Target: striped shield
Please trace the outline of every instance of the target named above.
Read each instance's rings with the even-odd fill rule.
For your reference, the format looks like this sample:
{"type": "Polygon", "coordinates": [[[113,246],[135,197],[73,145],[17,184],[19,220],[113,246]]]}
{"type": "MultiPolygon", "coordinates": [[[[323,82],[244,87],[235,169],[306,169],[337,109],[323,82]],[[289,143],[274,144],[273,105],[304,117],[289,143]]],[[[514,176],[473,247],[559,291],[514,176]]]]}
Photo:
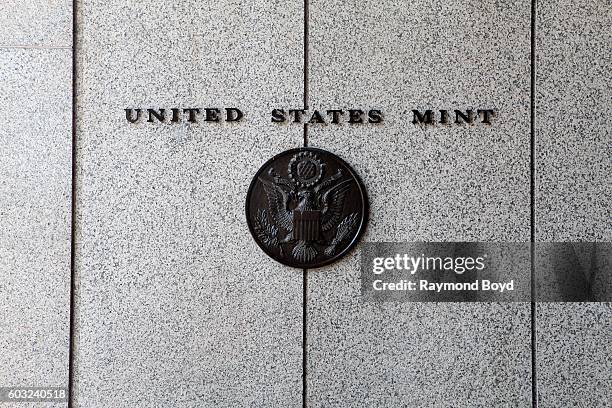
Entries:
{"type": "Polygon", "coordinates": [[[306,241],[315,241],[319,240],[320,236],[321,220],[320,222],[321,215],[321,211],[303,211],[293,210],[293,238],[297,240],[306,241]]]}

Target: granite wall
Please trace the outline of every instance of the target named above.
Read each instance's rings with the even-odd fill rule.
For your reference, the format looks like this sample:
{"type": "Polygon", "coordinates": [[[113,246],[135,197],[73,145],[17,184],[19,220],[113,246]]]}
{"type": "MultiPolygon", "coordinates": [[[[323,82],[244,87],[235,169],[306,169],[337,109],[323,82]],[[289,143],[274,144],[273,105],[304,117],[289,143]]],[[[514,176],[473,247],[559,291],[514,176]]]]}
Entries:
{"type": "MultiPolygon", "coordinates": [[[[0,4],[0,102],[3,112],[0,134],[0,387],[19,386],[66,386],[68,382],[70,299],[71,165],[72,137],[71,127],[72,97],[72,17],[70,1],[35,1],[25,2],[9,0],[0,4]]],[[[35,407],[41,404],[3,402],[3,407],[35,407]]]]}
{"type": "Polygon", "coordinates": [[[68,386],[69,353],[72,357],[72,407],[401,407],[532,407],[534,386],[539,407],[607,407],[610,399],[610,304],[536,304],[534,311],[529,303],[368,303],[360,299],[359,246],[339,263],[306,272],[277,264],[260,250],[249,235],[244,216],[244,198],[253,173],[276,152],[305,145],[324,148],[346,159],[361,176],[369,192],[371,209],[366,241],[530,241],[533,232],[537,241],[611,241],[609,206],[612,196],[610,164],[610,13],[607,1],[538,1],[534,17],[531,1],[360,1],[316,0],[305,1],[95,1],[5,1],[0,8],[0,100],[5,108],[5,125],[0,128],[0,346],[0,386],[68,386]],[[372,126],[271,124],[270,109],[304,107],[313,109],[378,108],[385,112],[384,124],[372,126]],[[242,123],[127,123],[125,107],[233,107],[245,108],[242,123]],[[411,109],[467,109],[492,108],[497,112],[492,125],[420,127],[412,124],[411,109]],[[70,332],[71,253],[74,261],[73,326],[70,332]],[[76,19],[76,50],[72,46],[72,14],[76,19]],[[76,142],[75,174],[72,170],[73,129],[76,142]],[[535,144],[535,172],[531,168],[532,140],[535,144]],[[535,181],[533,219],[531,178],[535,181]]]}
{"type": "MultiPolygon", "coordinates": [[[[538,2],[536,38],[536,89],[535,96],[536,118],[536,240],[545,242],[562,241],[581,241],[610,242],[612,238],[610,205],[612,201],[611,132],[610,73],[612,66],[609,50],[611,45],[610,26],[612,19],[609,2],[580,0],[574,1],[559,0],[551,2],[538,2]]],[[[540,407],[605,407],[611,404],[611,329],[612,316],[610,303],[577,304],[542,303],[537,305],[536,324],[537,387],[540,407]]]]}

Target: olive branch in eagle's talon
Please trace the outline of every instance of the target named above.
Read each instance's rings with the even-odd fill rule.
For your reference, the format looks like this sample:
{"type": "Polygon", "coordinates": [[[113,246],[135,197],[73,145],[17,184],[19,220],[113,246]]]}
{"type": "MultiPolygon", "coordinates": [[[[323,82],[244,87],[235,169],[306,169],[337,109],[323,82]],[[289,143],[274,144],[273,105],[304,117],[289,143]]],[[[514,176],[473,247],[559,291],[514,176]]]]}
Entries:
{"type": "MultiPolygon", "coordinates": [[[[266,210],[259,209],[254,220],[254,224],[253,228],[257,236],[265,246],[270,247],[275,247],[279,246],[278,237],[278,228],[269,222],[266,210]]],[[[281,255],[282,253],[282,247],[281,249],[281,255]]]]}
{"type": "Polygon", "coordinates": [[[330,244],[325,250],[326,255],[330,256],[334,255],[337,246],[352,232],[356,225],[358,220],[358,213],[352,213],[344,218],[338,226],[336,234],[334,238],[330,244]]]}

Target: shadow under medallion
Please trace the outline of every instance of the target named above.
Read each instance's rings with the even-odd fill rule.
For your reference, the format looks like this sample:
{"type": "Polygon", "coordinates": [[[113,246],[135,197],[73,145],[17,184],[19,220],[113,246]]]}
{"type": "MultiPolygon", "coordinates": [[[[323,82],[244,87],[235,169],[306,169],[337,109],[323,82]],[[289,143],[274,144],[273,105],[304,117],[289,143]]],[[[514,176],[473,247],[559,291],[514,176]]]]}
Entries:
{"type": "Polygon", "coordinates": [[[364,232],[368,216],[368,202],[364,186],[357,174],[347,163],[332,153],[317,148],[297,148],[280,153],[265,163],[255,175],[248,190],[246,202],[246,216],[250,232],[257,243],[264,252],[280,263],[297,268],[316,268],[332,263],[349,252],[364,232]]]}

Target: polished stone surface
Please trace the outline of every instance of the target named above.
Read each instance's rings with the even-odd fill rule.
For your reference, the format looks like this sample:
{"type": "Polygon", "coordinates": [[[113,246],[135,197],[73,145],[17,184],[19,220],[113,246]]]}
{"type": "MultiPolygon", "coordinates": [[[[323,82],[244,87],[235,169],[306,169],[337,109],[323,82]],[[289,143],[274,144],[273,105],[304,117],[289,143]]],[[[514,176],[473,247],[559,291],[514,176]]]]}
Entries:
{"type": "Polygon", "coordinates": [[[301,403],[302,345],[302,271],[279,265],[264,254],[250,237],[244,214],[244,200],[251,177],[265,161],[279,151],[303,145],[302,127],[277,127],[269,121],[269,104],[302,105],[302,2],[254,2],[222,1],[215,4],[192,1],[170,4],[161,0],[150,3],[133,2],[128,12],[119,0],[108,4],[79,3],[78,192],[76,358],[75,403],[82,407],[180,407],[297,406],[301,403]],[[123,108],[152,107],[217,107],[223,106],[245,108],[243,123],[127,124],[123,108]],[[279,48],[277,39],[282,37],[284,46],[279,48]]]}
{"type": "MultiPolygon", "coordinates": [[[[371,222],[365,239],[371,241],[529,241],[529,3],[472,2],[367,2],[312,1],[310,11],[310,103],[313,108],[379,108],[385,112],[385,124],[335,127],[310,125],[308,146],[326,148],[346,159],[361,175],[371,198],[371,222]],[[419,126],[412,124],[412,109],[470,109],[496,109],[493,124],[419,126]]],[[[366,303],[360,297],[358,250],[353,260],[344,261],[332,267],[309,271],[308,378],[309,401],[312,407],[385,406],[530,407],[531,401],[530,309],[528,304],[502,304],[366,303]]]]}
{"type": "Polygon", "coordinates": [[[3,123],[0,127],[0,260],[0,380],[0,386],[68,386],[69,308],[70,304],[71,134],[71,50],[34,50],[0,49],[0,103],[3,108],[3,123]]]}
{"type": "MultiPolygon", "coordinates": [[[[612,173],[610,163],[610,119],[612,112],[610,101],[610,41],[609,28],[612,23],[608,1],[581,1],[555,0],[550,2],[538,2],[537,25],[536,144],[536,236],[538,241],[611,241],[610,204],[612,200],[612,173]]],[[[611,316],[609,303],[574,304],[540,303],[537,307],[537,362],[539,406],[543,408],[564,406],[587,407],[610,407],[611,372],[610,357],[610,330],[611,316]]]]}
{"type": "MultiPolygon", "coordinates": [[[[302,405],[302,272],[273,263],[252,241],[244,217],[244,199],[251,177],[266,160],[282,150],[303,145],[301,125],[269,123],[271,108],[303,106],[303,1],[115,1],[78,1],[78,141],[74,405],[80,407],[290,407],[302,405]],[[178,107],[244,107],[243,123],[127,124],[123,109],[178,107]]],[[[482,2],[309,0],[309,105],[317,109],[378,108],[386,114],[383,125],[308,125],[308,146],[324,148],[347,160],[364,180],[370,196],[371,218],[365,241],[528,241],[530,237],[530,1],[486,0],[482,2]],[[413,126],[412,109],[490,109],[498,111],[492,124],[413,126]]],[[[6,120],[1,128],[0,205],[0,385],[67,385],[70,286],[71,84],[71,1],[7,1],[0,8],[0,97],[6,120]]],[[[529,304],[367,302],[360,296],[359,247],[336,264],[307,272],[307,403],[309,407],[448,407],[531,407],[531,321],[529,304]]],[[[609,206],[612,198],[610,162],[609,4],[601,0],[537,2],[536,49],[536,238],[540,241],[611,241],[609,206]]],[[[610,403],[610,304],[538,304],[536,310],[538,407],[607,407],[610,403]]]]}
{"type": "Polygon", "coordinates": [[[612,224],[610,220],[610,203],[612,199],[612,176],[610,156],[612,104],[610,104],[610,72],[612,65],[608,50],[610,45],[609,27],[612,22],[608,2],[603,0],[583,0],[577,1],[558,0],[538,5],[537,38],[536,119],[536,183],[537,191],[536,202],[537,236],[539,241],[612,241],[612,224]]]}
{"type": "Polygon", "coordinates": [[[358,406],[377,407],[400,406],[419,407],[442,406],[489,406],[530,407],[530,328],[529,307],[525,305],[462,303],[366,303],[360,300],[359,261],[356,253],[353,258],[321,271],[309,271],[308,348],[308,390],[309,406],[324,407],[347,407],[358,406]]]}
{"type": "Polygon", "coordinates": [[[551,303],[537,305],[537,339],[538,407],[546,408],[559,407],[593,407],[604,408],[610,405],[610,397],[612,364],[610,360],[610,345],[612,341],[610,330],[612,312],[610,303],[551,303]]]}
{"type": "Polygon", "coordinates": [[[0,47],[12,46],[27,47],[71,47],[72,41],[72,0],[3,0],[0,9],[0,47]]]}

